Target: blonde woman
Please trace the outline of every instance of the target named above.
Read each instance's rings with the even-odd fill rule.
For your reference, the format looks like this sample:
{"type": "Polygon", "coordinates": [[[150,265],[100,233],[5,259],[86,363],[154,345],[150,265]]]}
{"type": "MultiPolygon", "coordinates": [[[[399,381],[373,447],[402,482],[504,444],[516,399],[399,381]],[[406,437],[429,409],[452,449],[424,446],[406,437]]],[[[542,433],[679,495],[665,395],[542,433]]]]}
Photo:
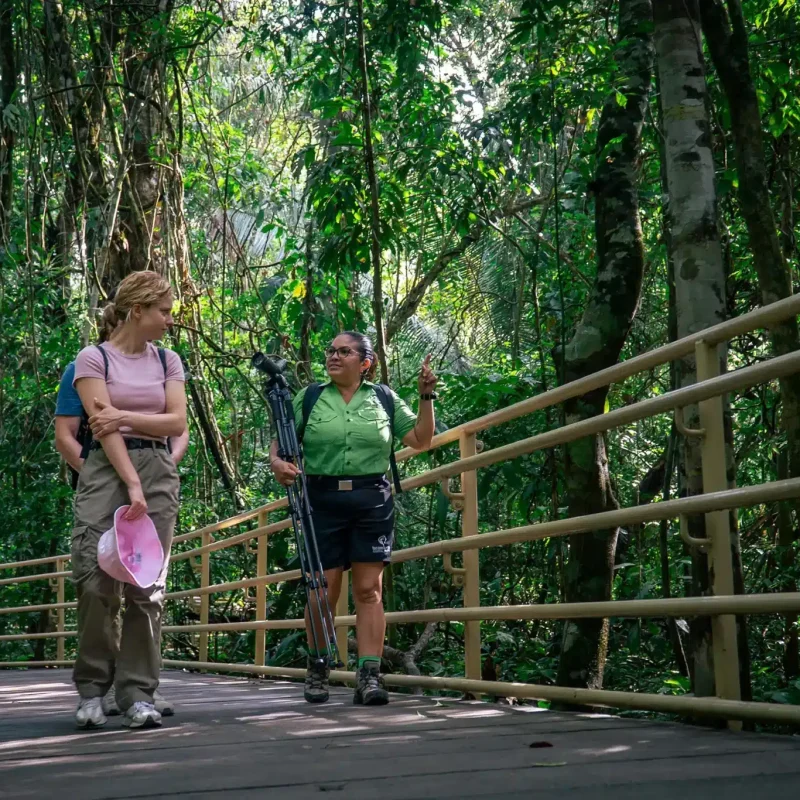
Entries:
{"type": "Polygon", "coordinates": [[[78,650],[73,676],[80,697],[75,722],[81,728],[99,727],[107,723],[101,700],[113,684],[125,725],[132,728],[160,726],[162,717],[153,704],[160,671],[160,630],[168,558],[157,583],[145,589],[116,582],[99,568],[96,549],[101,534],[112,526],[115,509],[130,504],[126,517],[132,520],[148,514],[155,525],[165,553],[169,553],[179,505],[179,482],[175,464],[167,448],[168,437],[181,435],[186,427],[186,400],[183,369],[178,355],[169,350],[161,350],[151,342],[160,339],[172,324],[173,294],[169,283],[155,272],[145,271],[129,274],[119,285],[113,301],[104,311],[101,344],[83,349],[76,359],[74,385],[88,415],[94,441],[82,467],[76,493],[72,547],[73,578],[78,598],[78,650]],[[124,593],[125,608],[120,639],[114,627],[124,593]]]}

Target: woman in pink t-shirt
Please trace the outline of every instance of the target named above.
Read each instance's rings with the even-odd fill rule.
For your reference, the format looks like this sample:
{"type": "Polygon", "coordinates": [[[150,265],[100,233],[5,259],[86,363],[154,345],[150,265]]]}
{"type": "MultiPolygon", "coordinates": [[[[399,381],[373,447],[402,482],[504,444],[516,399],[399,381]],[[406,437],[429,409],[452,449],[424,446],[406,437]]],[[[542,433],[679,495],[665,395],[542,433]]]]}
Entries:
{"type": "Polygon", "coordinates": [[[182,365],[176,353],[165,349],[165,363],[152,341],[160,339],[172,324],[173,293],[168,282],[153,271],[134,272],[120,283],[113,302],[104,311],[101,344],[83,349],[76,359],[74,385],[88,414],[94,440],[80,474],[75,501],[72,547],[73,578],[78,598],[78,650],[73,676],[80,698],[75,721],[82,728],[105,725],[102,698],[114,683],[117,702],[128,727],[160,726],[161,719],[152,702],[160,671],[160,630],[168,557],[157,583],[144,589],[131,584],[119,584],[98,567],[97,541],[112,525],[116,508],[130,504],[126,517],[132,521],[148,513],[154,524],[165,552],[168,556],[178,511],[179,485],[176,467],[166,445],[168,437],[182,434],[186,426],[186,398],[182,365]],[[121,634],[116,623],[123,590],[126,602],[121,634]]]}

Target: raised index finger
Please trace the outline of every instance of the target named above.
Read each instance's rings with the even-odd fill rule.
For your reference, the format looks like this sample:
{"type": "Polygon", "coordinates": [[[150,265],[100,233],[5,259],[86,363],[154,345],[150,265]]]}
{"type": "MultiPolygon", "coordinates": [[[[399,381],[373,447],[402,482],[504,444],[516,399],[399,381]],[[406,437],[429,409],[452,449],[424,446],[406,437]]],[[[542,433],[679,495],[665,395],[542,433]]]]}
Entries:
{"type": "Polygon", "coordinates": [[[423,363],[423,367],[427,367],[429,366],[432,355],[431,353],[428,353],[425,358],[423,363]]]}

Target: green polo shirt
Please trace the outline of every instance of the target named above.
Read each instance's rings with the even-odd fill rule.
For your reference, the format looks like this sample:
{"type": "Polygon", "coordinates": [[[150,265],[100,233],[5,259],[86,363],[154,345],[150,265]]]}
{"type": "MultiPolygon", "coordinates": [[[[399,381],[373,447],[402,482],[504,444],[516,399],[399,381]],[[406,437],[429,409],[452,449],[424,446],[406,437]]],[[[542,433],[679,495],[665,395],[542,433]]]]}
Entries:
{"type": "MultiPolygon", "coordinates": [[[[306,473],[311,475],[354,476],[385,473],[389,467],[389,458],[392,447],[390,421],[373,388],[373,384],[364,381],[347,405],[335,385],[329,384],[324,388],[312,410],[304,432],[303,449],[306,473]]],[[[392,391],[394,402],[394,427],[396,439],[401,440],[416,426],[416,414],[392,391]]],[[[303,388],[293,399],[294,410],[297,428],[302,422],[303,388]]]]}

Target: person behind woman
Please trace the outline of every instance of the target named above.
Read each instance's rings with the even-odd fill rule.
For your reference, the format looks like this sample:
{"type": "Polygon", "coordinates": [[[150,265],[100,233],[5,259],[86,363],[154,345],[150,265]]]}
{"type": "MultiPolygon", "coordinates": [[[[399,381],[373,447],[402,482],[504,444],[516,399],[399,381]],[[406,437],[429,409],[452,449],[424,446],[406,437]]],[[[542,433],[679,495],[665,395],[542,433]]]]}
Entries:
{"type": "Polygon", "coordinates": [[[74,385],[86,410],[95,440],[80,473],[75,503],[71,553],[78,604],[78,649],[73,676],[80,697],[75,720],[80,728],[105,725],[101,699],[114,684],[118,704],[128,727],[160,726],[161,716],[154,706],[154,694],[159,682],[161,618],[168,558],[179,502],[179,480],[174,462],[165,445],[168,437],[181,435],[186,427],[186,400],[183,369],[178,355],[166,349],[166,374],[153,341],[160,339],[172,324],[173,293],[167,280],[152,271],[130,273],[119,285],[113,302],[104,309],[101,345],[109,363],[106,382],[104,357],[96,345],[83,349],[76,358],[74,385]],[[102,533],[112,527],[115,509],[129,503],[126,519],[135,520],[149,513],[166,555],[163,571],[154,586],[143,589],[129,583],[121,586],[99,568],[96,549],[102,533]],[[113,622],[119,610],[123,592],[126,600],[120,640],[115,636],[113,622]]]}
{"type": "MultiPolygon", "coordinates": [[[[343,332],[326,349],[326,367],[330,380],[323,388],[302,431],[303,389],[293,399],[298,434],[303,436],[304,463],[315,531],[327,584],[331,611],[335,611],[341,588],[343,570],[352,569],[352,586],[357,618],[358,668],[354,704],[384,705],[389,699],[379,672],[386,626],[382,598],[382,572],[391,559],[394,513],[392,492],[386,473],[393,444],[391,430],[406,445],[420,451],[429,448],[434,431],[433,390],[437,381],[426,357],[417,380],[421,399],[417,416],[393,391],[394,415],[393,425],[368,378],[374,372],[375,358],[370,340],[358,332],[343,332]]],[[[328,700],[329,669],[309,659],[304,694],[307,702],[320,703],[328,700]]],[[[299,472],[297,466],[278,457],[276,440],[272,442],[270,461],[272,471],[281,484],[290,486],[299,472]]],[[[308,607],[305,613],[308,642],[312,644],[311,624],[308,607]]],[[[321,630],[318,611],[314,609],[316,631],[321,630]]]]}

